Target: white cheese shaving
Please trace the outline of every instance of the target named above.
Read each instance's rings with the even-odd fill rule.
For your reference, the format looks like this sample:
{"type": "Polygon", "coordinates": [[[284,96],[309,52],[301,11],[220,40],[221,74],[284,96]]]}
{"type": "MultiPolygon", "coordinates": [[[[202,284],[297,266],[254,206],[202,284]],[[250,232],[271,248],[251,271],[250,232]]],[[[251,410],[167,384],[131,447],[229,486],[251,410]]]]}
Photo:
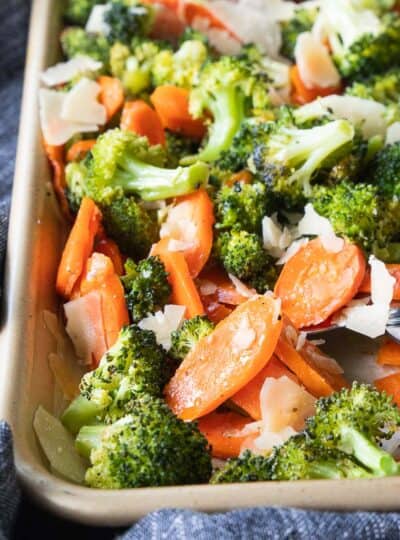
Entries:
{"type": "Polygon", "coordinates": [[[262,221],[262,231],[264,247],[269,254],[274,257],[281,257],[293,240],[292,235],[287,227],[281,227],[277,221],[275,214],[273,217],[265,216],[262,221]]]}
{"type": "Polygon", "coordinates": [[[233,55],[238,54],[241,48],[241,43],[230,34],[227,30],[210,26],[209,18],[197,16],[193,18],[191,25],[194,29],[206,35],[211,45],[219,52],[226,55],[233,55]]]}
{"type": "Polygon", "coordinates": [[[237,291],[240,295],[247,298],[251,298],[257,295],[257,292],[253,289],[248,287],[240,280],[232,274],[228,274],[229,278],[237,291]]]}
{"type": "Polygon", "coordinates": [[[141,329],[154,331],[157,343],[162,346],[165,350],[169,350],[171,346],[171,333],[177,330],[181,325],[184,319],[186,308],[185,306],[171,304],[165,306],[163,311],[158,311],[153,315],[149,315],[138,323],[138,325],[141,329]]]}
{"type": "Polygon", "coordinates": [[[335,87],[339,85],[341,80],[340,76],[326,47],[316,38],[309,32],[304,32],[297,37],[294,54],[300,77],[305,86],[308,88],[321,87],[319,88],[335,87]]]}
{"type": "Polygon", "coordinates": [[[64,120],[71,122],[80,122],[90,124],[105,125],[107,117],[105,106],[98,102],[97,98],[101,90],[100,85],[96,82],[84,77],[68,92],[62,106],[61,115],[64,120]]]}
{"type": "Polygon", "coordinates": [[[386,137],[386,142],[385,140],[386,145],[392,144],[396,142],[400,141],[400,122],[395,122],[389,126],[387,130],[386,137]]]}
{"type": "Polygon", "coordinates": [[[208,280],[198,280],[200,293],[204,296],[208,296],[214,294],[217,290],[218,288],[216,284],[208,280]]]}
{"type": "Polygon", "coordinates": [[[82,73],[95,72],[102,68],[103,63],[93,60],[91,57],[83,55],[79,55],[65,62],[58,63],[42,73],[41,80],[47,86],[54,86],[68,82],[72,80],[82,73]]]}
{"type": "Polygon", "coordinates": [[[287,263],[302,247],[306,245],[309,241],[307,238],[302,238],[298,240],[296,240],[290,245],[282,256],[276,263],[278,265],[283,265],[287,263]]]}
{"type": "Polygon", "coordinates": [[[304,212],[304,216],[300,221],[297,226],[297,237],[306,236],[330,236],[334,235],[334,231],[332,226],[330,222],[327,218],[320,216],[315,210],[312,204],[308,203],[305,207],[304,212]]]}
{"type": "Polygon", "coordinates": [[[66,120],[60,115],[63,108],[67,94],[63,92],[58,92],[54,90],[45,89],[41,89],[39,93],[39,108],[42,131],[45,139],[48,144],[57,146],[66,143],[70,138],[76,134],[87,132],[94,132],[98,130],[97,124],[87,124],[80,122],[73,122],[66,120]]]}
{"type": "Polygon", "coordinates": [[[300,331],[298,335],[296,346],[296,350],[299,351],[303,348],[306,343],[307,337],[307,332],[301,331],[300,331]]]}
{"type": "Polygon", "coordinates": [[[110,8],[109,3],[104,5],[95,5],[92,9],[86,24],[85,29],[88,33],[101,34],[107,36],[110,30],[110,26],[105,21],[105,15],[110,8]]]}
{"type": "Polygon", "coordinates": [[[337,119],[345,119],[349,121],[353,124],[359,126],[366,139],[376,135],[386,136],[387,124],[385,117],[386,109],[384,105],[373,100],[359,98],[354,96],[336,95],[331,95],[323,97],[301,107],[294,112],[295,119],[300,122],[303,122],[326,115],[329,115],[337,119]]]}
{"type": "Polygon", "coordinates": [[[334,253],[338,253],[343,250],[345,244],[344,239],[343,239],[339,237],[334,234],[330,235],[322,235],[320,236],[320,240],[323,246],[326,251],[334,253]]]}

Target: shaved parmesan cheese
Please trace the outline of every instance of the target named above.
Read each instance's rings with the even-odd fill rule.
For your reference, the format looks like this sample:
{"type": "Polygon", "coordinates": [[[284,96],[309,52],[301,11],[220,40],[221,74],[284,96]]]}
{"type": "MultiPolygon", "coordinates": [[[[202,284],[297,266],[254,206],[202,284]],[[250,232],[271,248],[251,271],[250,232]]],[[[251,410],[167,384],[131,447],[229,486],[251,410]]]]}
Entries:
{"type": "Polygon", "coordinates": [[[384,304],[389,305],[393,299],[395,279],[388,271],[384,263],[373,256],[370,256],[369,261],[371,269],[371,299],[373,304],[384,304]]]}
{"type": "Polygon", "coordinates": [[[102,67],[103,63],[93,60],[90,56],[79,55],[66,62],[59,63],[49,68],[42,74],[41,79],[44,84],[48,86],[54,86],[71,81],[72,80],[79,75],[83,73],[98,71],[102,67]]]}
{"type": "Polygon", "coordinates": [[[105,15],[110,8],[110,5],[106,4],[104,5],[95,5],[92,9],[86,24],[85,30],[89,33],[93,33],[97,34],[108,35],[110,30],[110,26],[105,21],[105,15]]]}
{"type": "Polygon", "coordinates": [[[264,247],[272,257],[281,257],[286,249],[291,243],[293,239],[288,227],[281,228],[277,221],[275,216],[269,217],[265,216],[262,221],[262,230],[264,247]]]}
{"type": "Polygon", "coordinates": [[[157,311],[154,315],[150,315],[140,321],[138,325],[141,329],[154,331],[157,343],[162,346],[165,350],[169,350],[171,346],[171,333],[177,330],[180,326],[184,319],[184,315],[186,310],[185,306],[174,305],[173,304],[165,306],[163,311],[157,311]]]}
{"type": "Polygon", "coordinates": [[[396,142],[400,141],[400,122],[395,122],[389,126],[387,130],[386,137],[386,145],[392,144],[396,142]]]}
{"type": "Polygon", "coordinates": [[[325,250],[329,252],[338,253],[343,250],[345,244],[344,239],[343,239],[339,237],[334,234],[330,235],[321,235],[320,238],[322,244],[325,250]]]}
{"type": "Polygon", "coordinates": [[[288,248],[282,256],[276,263],[278,265],[282,265],[287,263],[302,247],[306,245],[309,241],[307,238],[301,238],[301,239],[294,241],[288,248]]]}
{"type": "Polygon", "coordinates": [[[294,112],[295,119],[300,122],[303,122],[326,115],[330,115],[337,119],[346,119],[355,125],[359,126],[364,136],[369,138],[375,135],[380,135],[384,137],[386,135],[387,125],[385,117],[386,109],[384,105],[373,100],[359,98],[354,96],[336,95],[332,95],[320,98],[308,104],[301,107],[294,112]]]}
{"type": "Polygon", "coordinates": [[[315,210],[312,204],[308,203],[305,207],[304,212],[304,216],[298,224],[297,229],[297,237],[310,235],[313,236],[330,236],[334,235],[334,231],[332,226],[330,222],[327,218],[320,216],[315,210]]]}
{"type": "Polygon", "coordinates": [[[296,345],[296,350],[298,351],[302,349],[306,343],[307,336],[307,332],[302,331],[300,332],[299,332],[296,345]]]}
{"type": "Polygon", "coordinates": [[[198,283],[199,283],[199,287],[200,293],[204,296],[208,296],[214,294],[217,290],[218,289],[216,284],[208,280],[199,280],[198,283]]]}
{"type": "Polygon", "coordinates": [[[232,274],[228,274],[229,278],[237,291],[240,295],[247,298],[251,298],[256,295],[258,293],[254,290],[256,289],[249,288],[240,280],[232,274]]]}
{"type": "Polygon", "coordinates": [[[54,90],[45,89],[41,89],[39,93],[40,116],[42,131],[45,139],[48,144],[57,146],[64,144],[73,136],[80,133],[97,131],[99,127],[95,124],[87,124],[80,122],[72,122],[65,119],[61,116],[67,94],[63,92],[58,92],[54,90]]]}
{"type": "Polygon", "coordinates": [[[227,30],[210,26],[209,18],[197,16],[192,19],[191,25],[194,29],[206,35],[211,45],[219,52],[226,55],[233,55],[238,54],[241,48],[241,44],[239,40],[234,38],[227,30]]]}
{"type": "Polygon", "coordinates": [[[308,88],[321,87],[319,88],[336,87],[340,84],[341,79],[339,74],[326,47],[309,32],[304,32],[297,37],[294,54],[300,77],[305,86],[308,88]]]}
{"type": "MultiPolygon", "coordinates": [[[[317,367],[325,371],[334,375],[337,374],[341,374],[345,371],[343,369],[335,359],[325,354],[319,349],[316,347],[317,343],[308,341],[304,344],[303,348],[306,355],[311,358],[317,367]]],[[[324,340],[315,340],[320,341],[324,342],[324,340]]]]}
{"type": "Polygon", "coordinates": [[[107,117],[105,106],[98,102],[97,98],[101,90],[100,85],[96,82],[84,77],[68,92],[62,105],[61,114],[62,118],[70,122],[81,122],[89,124],[103,125],[106,121],[107,117]]]}

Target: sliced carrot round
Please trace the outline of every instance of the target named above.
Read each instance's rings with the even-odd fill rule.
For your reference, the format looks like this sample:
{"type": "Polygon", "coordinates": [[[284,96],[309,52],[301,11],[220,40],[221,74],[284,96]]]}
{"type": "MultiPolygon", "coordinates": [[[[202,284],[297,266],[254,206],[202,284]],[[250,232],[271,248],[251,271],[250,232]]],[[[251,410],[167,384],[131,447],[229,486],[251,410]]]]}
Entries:
{"type": "Polygon", "coordinates": [[[108,121],[122,108],[124,101],[124,91],[122,83],[117,77],[101,76],[96,80],[100,87],[99,101],[105,106],[108,121]]]}
{"type": "Polygon", "coordinates": [[[211,447],[211,453],[213,457],[223,459],[238,457],[241,451],[241,447],[247,436],[239,434],[247,424],[252,420],[232,411],[222,413],[214,412],[199,419],[198,427],[199,429],[207,439],[211,447]]]}
{"type": "Polygon", "coordinates": [[[165,389],[166,399],[172,410],[182,419],[189,420],[198,418],[214,410],[249,382],[265,365],[273,354],[279,337],[282,325],[279,302],[271,296],[257,296],[238,306],[227,318],[220,322],[212,333],[206,338],[199,341],[182,363],[165,389]]]}
{"type": "Polygon", "coordinates": [[[364,277],[366,266],[365,258],[360,248],[353,244],[346,242],[339,252],[328,251],[323,245],[320,239],[316,238],[301,248],[284,266],[275,287],[275,293],[282,301],[282,310],[297,328],[317,325],[325,320],[336,311],[346,305],[356,294],[364,277]]]}
{"type": "Polygon", "coordinates": [[[158,144],[165,145],[165,133],[160,119],[155,110],[150,107],[144,100],[126,101],[122,111],[120,126],[122,130],[130,131],[139,135],[147,137],[150,144],[154,145],[158,144]]]}

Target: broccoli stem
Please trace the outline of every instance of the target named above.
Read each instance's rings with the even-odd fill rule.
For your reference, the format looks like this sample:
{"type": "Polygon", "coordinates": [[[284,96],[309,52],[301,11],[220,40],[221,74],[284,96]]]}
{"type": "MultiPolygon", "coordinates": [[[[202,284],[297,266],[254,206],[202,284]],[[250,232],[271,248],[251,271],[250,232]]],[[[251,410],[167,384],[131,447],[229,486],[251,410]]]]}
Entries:
{"type": "Polygon", "coordinates": [[[351,452],[357,460],[373,472],[377,476],[389,476],[399,474],[399,466],[391,455],[378,447],[360,432],[353,428],[345,425],[341,429],[342,449],[346,452],[351,452]]]}
{"type": "Polygon", "coordinates": [[[82,396],[78,396],[68,407],[63,414],[61,420],[64,426],[73,434],[77,434],[82,427],[96,422],[96,417],[103,411],[99,406],[82,396]]]}
{"type": "Polygon", "coordinates": [[[96,425],[94,426],[85,426],[81,428],[78,434],[75,442],[75,446],[80,455],[87,458],[90,458],[91,451],[99,447],[101,443],[104,433],[108,426],[102,425],[96,425]]]}
{"type": "Polygon", "coordinates": [[[326,463],[320,462],[322,463],[315,463],[310,466],[310,477],[316,479],[338,479],[343,478],[343,474],[341,472],[337,467],[336,464],[327,462],[326,463]]]}
{"type": "Polygon", "coordinates": [[[199,161],[188,167],[179,167],[175,169],[165,169],[144,163],[130,156],[120,162],[121,169],[117,176],[117,183],[123,188],[126,193],[139,193],[141,198],[146,201],[150,201],[174,197],[187,194],[194,191],[207,182],[209,174],[209,170],[207,165],[199,161]]]}
{"type": "Polygon", "coordinates": [[[208,139],[206,145],[197,155],[184,157],[180,164],[187,165],[199,160],[207,162],[212,162],[219,158],[222,152],[229,149],[235,135],[239,130],[243,119],[245,115],[244,106],[244,98],[241,92],[234,87],[230,88],[225,88],[216,93],[213,100],[207,106],[213,117],[213,123],[209,126],[208,139]]]}

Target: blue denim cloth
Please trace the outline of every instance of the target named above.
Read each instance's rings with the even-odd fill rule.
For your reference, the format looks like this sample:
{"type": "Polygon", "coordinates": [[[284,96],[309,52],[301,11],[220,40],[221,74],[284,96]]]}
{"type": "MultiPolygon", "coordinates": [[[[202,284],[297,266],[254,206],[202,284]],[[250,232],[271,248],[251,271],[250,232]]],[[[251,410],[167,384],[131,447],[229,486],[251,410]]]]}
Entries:
{"type": "MultiPolygon", "coordinates": [[[[400,539],[400,514],[356,513],[325,513],[288,509],[264,508],[243,510],[211,515],[184,510],[164,510],[152,513],[140,521],[125,533],[122,540],[173,540],[177,539],[210,540],[269,539],[312,540],[350,539],[371,540],[400,539]]],[[[5,250],[9,201],[13,170],[25,49],[29,0],[0,0],[0,97],[1,109],[0,132],[0,254],[1,260],[5,250]]],[[[11,538],[11,528],[16,516],[19,499],[19,494],[13,461],[11,431],[5,423],[0,422],[0,540],[11,538]]],[[[76,535],[87,539],[88,533],[87,529],[80,534],[77,530],[76,535]]],[[[33,535],[40,538],[40,530],[35,528],[33,535]]],[[[103,529],[101,537],[106,537],[103,529]]],[[[109,531],[110,538],[115,533],[109,531]]],[[[38,527],[45,524],[39,522],[38,527]]]]}

